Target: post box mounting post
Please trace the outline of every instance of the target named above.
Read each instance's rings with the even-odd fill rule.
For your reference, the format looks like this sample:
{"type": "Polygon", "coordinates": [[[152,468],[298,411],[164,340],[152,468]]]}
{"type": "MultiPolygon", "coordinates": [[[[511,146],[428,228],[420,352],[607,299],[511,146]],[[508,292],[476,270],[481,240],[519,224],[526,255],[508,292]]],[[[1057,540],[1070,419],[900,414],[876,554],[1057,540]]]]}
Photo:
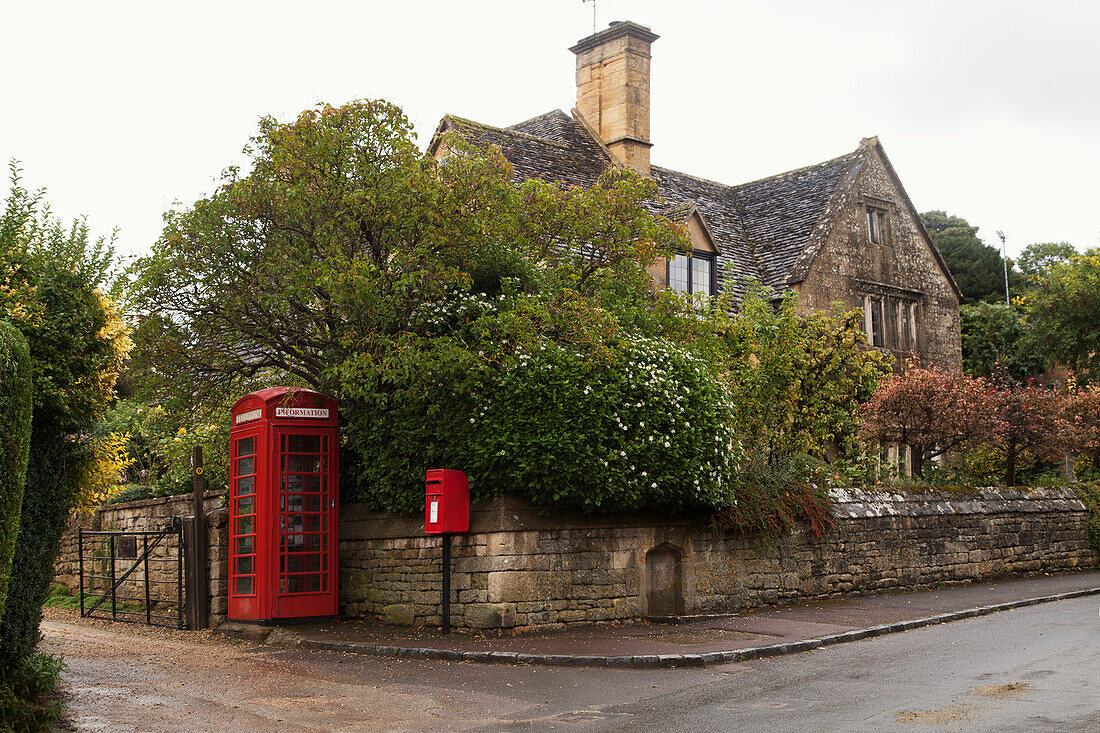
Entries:
{"type": "Polygon", "coordinates": [[[451,535],[445,532],[442,536],[442,618],[441,620],[442,632],[445,636],[450,633],[450,613],[451,549],[451,535]]]}

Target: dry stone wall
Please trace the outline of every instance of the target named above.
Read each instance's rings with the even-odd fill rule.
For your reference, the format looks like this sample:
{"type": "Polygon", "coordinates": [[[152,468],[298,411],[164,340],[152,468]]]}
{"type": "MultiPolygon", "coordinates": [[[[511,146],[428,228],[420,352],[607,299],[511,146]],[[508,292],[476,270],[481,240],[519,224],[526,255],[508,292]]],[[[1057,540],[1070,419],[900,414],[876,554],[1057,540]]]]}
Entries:
{"type": "MultiPolygon", "coordinates": [[[[562,512],[545,514],[518,499],[499,498],[477,504],[471,510],[471,533],[452,538],[451,624],[472,629],[514,628],[633,619],[649,616],[725,612],[769,604],[961,583],[1043,572],[1059,572],[1098,567],[1086,537],[1087,512],[1072,488],[986,489],[966,493],[853,491],[834,491],[836,528],[821,538],[799,533],[774,541],[719,530],[705,522],[643,514],[594,517],[562,512]]],[[[423,518],[370,512],[360,505],[344,505],[340,525],[340,586],[342,614],[397,625],[436,625],[441,622],[441,539],[423,534],[423,518]]],[[[58,580],[76,588],[76,529],[154,529],[190,512],[190,496],[120,504],[75,519],[58,562],[58,580]]],[[[216,624],[226,617],[228,581],[226,518],[220,496],[208,497],[211,618],[216,624]]]]}
{"type": "MultiPolygon", "coordinates": [[[[154,531],[163,529],[171,524],[174,517],[192,515],[192,495],[180,495],[118,504],[98,508],[92,513],[80,513],[74,515],[62,540],[55,568],[55,581],[75,590],[79,588],[78,528],[86,530],[154,531]]],[[[211,492],[203,499],[207,517],[208,566],[209,580],[207,592],[211,625],[215,625],[226,619],[228,596],[228,564],[227,513],[222,506],[224,494],[211,492]]],[[[172,581],[177,571],[174,566],[155,562],[150,569],[150,579],[172,581]]],[[[165,557],[164,549],[159,549],[150,554],[156,557],[165,557]]],[[[134,576],[140,581],[141,577],[139,569],[134,576]]]]}
{"type": "MultiPolygon", "coordinates": [[[[987,489],[966,494],[933,493],[835,492],[837,529],[818,539],[801,532],[774,542],[722,532],[704,523],[642,515],[591,517],[563,514],[542,517],[533,507],[504,497],[475,505],[471,514],[471,533],[453,537],[452,625],[473,628],[504,628],[630,619],[659,614],[726,612],[773,603],[961,583],[1033,573],[1067,571],[1097,567],[1085,533],[1086,510],[1071,488],[1024,490],[987,489]]],[[[373,513],[353,505],[343,507],[341,522],[341,604],[345,614],[403,626],[440,623],[441,538],[424,536],[421,519],[373,513]]]]}

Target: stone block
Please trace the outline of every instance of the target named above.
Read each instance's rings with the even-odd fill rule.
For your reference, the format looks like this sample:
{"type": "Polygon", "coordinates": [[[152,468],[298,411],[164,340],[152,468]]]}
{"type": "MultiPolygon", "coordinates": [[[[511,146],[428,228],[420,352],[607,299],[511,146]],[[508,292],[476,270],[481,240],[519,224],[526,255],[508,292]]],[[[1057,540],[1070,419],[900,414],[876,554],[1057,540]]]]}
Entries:
{"type": "Polygon", "coordinates": [[[410,604],[392,604],[382,607],[383,622],[389,625],[402,626],[411,626],[415,625],[415,607],[410,604]]]}
{"type": "Polygon", "coordinates": [[[466,627],[481,629],[510,628],[515,627],[517,622],[516,606],[512,603],[469,603],[464,606],[464,618],[466,627]]]}

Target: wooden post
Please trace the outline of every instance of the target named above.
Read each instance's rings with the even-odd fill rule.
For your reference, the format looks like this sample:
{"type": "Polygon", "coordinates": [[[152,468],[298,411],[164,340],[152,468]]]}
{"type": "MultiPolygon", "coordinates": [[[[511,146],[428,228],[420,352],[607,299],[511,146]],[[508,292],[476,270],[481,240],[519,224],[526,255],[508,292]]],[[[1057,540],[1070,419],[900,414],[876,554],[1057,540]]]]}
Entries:
{"type": "Polygon", "coordinates": [[[208,611],[207,592],[208,580],[207,557],[207,531],[204,504],[204,496],[203,455],[201,446],[195,446],[192,458],[193,492],[193,518],[186,528],[187,548],[186,556],[187,564],[187,626],[192,629],[206,628],[208,624],[208,611]]]}

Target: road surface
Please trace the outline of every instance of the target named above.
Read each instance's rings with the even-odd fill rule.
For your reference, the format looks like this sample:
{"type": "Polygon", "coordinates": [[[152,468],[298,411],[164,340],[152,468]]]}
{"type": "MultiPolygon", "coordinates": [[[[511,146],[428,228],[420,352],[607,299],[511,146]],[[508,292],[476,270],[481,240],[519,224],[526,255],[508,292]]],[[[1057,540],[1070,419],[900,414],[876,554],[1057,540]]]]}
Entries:
{"type": "Polygon", "coordinates": [[[1040,605],[789,656],[703,669],[633,670],[509,666],[387,659],[330,652],[306,652],[232,641],[204,632],[180,632],[87,621],[54,610],[43,626],[47,650],[66,656],[71,728],[82,731],[268,731],[486,730],[799,731],[1100,731],[1100,599],[1094,596],[1040,605]]]}

